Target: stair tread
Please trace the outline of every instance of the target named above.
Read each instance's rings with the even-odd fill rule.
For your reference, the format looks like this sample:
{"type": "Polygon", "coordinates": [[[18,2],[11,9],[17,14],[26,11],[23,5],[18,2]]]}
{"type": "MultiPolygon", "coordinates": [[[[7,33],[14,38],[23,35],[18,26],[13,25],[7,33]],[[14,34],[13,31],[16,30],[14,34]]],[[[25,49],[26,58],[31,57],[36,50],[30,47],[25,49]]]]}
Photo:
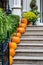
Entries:
{"type": "Polygon", "coordinates": [[[12,64],[15,65],[30,65],[28,64],[12,64]]]}
{"type": "Polygon", "coordinates": [[[34,57],[26,56],[15,56],[14,59],[17,60],[15,59],[22,60],[43,60],[43,57],[36,57],[32,56],[34,57]]]}
{"type": "Polygon", "coordinates": [[[25,45],[25,46],[29,45],[30,46],[43,46],[43,43],[31,43],[27,42],[29,43],[20,43],[19,46],[21,45],[21,46],[25,45]]]}
{"type": "Polygon", "coordinates": [[[37,29],[31,28],[32,29],[26,28],[27,32],[28,30],[31,31],[43,31],[43,29],[39,29],[35,28],[37,29]]]}
{"type": "Polygon", "coordinates": [[[32,26],[28,25],[26,26],[29,27],[43,27],[43,25],[30,25],[32,26]]]}
{"type": "Polygon", "coordinates": [[[39,36],[43,35],[43,31],[42,33],[25,33],[22,35],[41,35],[39,36]]]}
{"type": "Polygon", "coordinates": [[[16,52],[43,52],[43,49],[17,49],[16,52]]]}
{"type": "Polygon", "coordinates": [[[25,41],[26,40],[43,40],[43,38],[22,38],[20,39],[25,41]]]}
{"type": "Polygon", "coordinates": [[[26,28],[26,31],[31,30],[31,31],[33,30],[36,31],[34,30],[38,31],[42,31],[43,29],[37,28],[33,29],[35,28],[26,28]]]}

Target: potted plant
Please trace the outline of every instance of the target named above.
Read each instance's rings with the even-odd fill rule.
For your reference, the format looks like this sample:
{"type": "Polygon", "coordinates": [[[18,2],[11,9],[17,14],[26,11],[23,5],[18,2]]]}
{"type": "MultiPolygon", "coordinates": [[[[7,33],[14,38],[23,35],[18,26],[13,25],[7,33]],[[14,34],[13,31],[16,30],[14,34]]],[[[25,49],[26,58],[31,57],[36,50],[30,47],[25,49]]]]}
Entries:
{"type": "Polygon", "coordinates": [[[38,18],[38,16],[34,13],[30,11],[31,12],[27,12],[23,13],[22,17],[27,19],[28,20],[28,24],[32,24],[31,25],[36,23],[36,22],[38,18]]]}
{"type": "MultiPolygon", "coordinates": [[[[40,12],[38,10],[37,1],[35,0],[31,0],[30,5],[31,10],[29,10],[38,16],[38,20],[40,17],[40,12]]],[[[38,21],[37,20],[37,22],[38,22],[38,21]]],[[[33,24],[34,24],[34,23],[33,22],[33,24]]]]}

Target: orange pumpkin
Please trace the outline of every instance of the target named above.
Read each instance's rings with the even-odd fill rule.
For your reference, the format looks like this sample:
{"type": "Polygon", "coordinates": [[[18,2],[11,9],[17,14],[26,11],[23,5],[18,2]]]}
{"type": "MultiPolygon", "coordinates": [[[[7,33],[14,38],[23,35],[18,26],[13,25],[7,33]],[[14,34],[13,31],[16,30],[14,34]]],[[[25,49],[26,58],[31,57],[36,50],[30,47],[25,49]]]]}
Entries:
{"type": "Polygon", "coordinates": [[[9,48],[13,48],[15,50],[17,48],[17,44],[14,42],[10,42],[9,44],[9,48]]]}
{"type": "Polygon", "coordinates": [[[19,32],[15,33],[14,32],[14,36],[21,37],[21,33],[19,32]]]}
{"type": "Polygon", "coordinates": [[[25,29],[21,27],[17,28],[17,30],[18,31],[22,34],[25,32],[25,29]]]}
{"type": "Polygon", "coordinates": [[[15,54],[15,50],[12,48],[11,47],[9,51],[11,56],[14,56],[15,54]]]}
{"type": "Polygon", "coordinates": [[[13,57],[11,55],[9,58],[10,63],[9,61],[10,65],[12,65],[13,61],[13,57]]]}
{"type": "Polygon", "coordinates": [[[21,21],[23,23],[28,24],[28,20],[26,18],[22,18],[21,21]]]}
{"type": "Polygon", "coordinates": [[[17,33],[12,34],[15,36],[17,36],[17,33]]]}
{"type": "Polygon", "coordinates": [[[19,23],[19,27],[21,27],[26,28],[26,24],[25,23],[21,23],[20,25],[19,23]]]}
{"type": "Polygon", "coordinates": [[[16,36],[13,36],[12,39],[12,41],[18,44],[19,42],[20,44],[20,38],[16,36]]]}

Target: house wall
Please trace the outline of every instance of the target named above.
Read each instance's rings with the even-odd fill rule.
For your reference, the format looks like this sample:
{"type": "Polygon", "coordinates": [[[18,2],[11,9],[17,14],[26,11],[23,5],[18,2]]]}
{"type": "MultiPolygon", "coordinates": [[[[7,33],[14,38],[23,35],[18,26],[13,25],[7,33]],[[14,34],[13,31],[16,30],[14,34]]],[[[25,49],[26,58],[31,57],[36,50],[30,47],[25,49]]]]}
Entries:
{"type": "Polygon", "coordinates": [[[14,0],[9,0],[10,9],[11,11],[14,4],[14,0]]]}
{"type": "MultiPolygon", "coordinates": [[[[30,9],[30,4],[31,0],[25,0],[25,3],[24,0],[23,1],[23,11],[29,11],[30,9]]],[[[38,9],[40,12],[40,0],[37,0],[38,9]]]]}
{"type": "MultiPolygon", "coordinates": [[[[17,6],[18,8],[21,7],[22,9],[21,3],[21,0],[17,1],[19,0],[12,0],[14,1],[10,0],[9,0],[10,8],[14,14],[14,11],[11,9],[17,6]]],[[[24,10],[21,12],[29,11],[30,9],[30,4],[31,0],[24,0],[26,1],[23,0],[23,9],[21,10],[24,10]]],[[[37,0],[38,9],[40,12],[40,0],[37,0]]],[[[22,12],[18,13],[21,14],[21,13],[22,12]]]]}
{"type": "Polygon", "coordinates": [[[25,3],[24,0],[23,1],[23,12],[29,11],[30,9],[30,5],[29,7],[30,3],[31,0],[25,0],[25,3]]]}
{"type": "MultiPolygon", "coordinates": [[[[21,6],[21,0],[12,0],[14,1],[10,0],[9,0],[10,8],[11,10],[12,8],[12,14],[15,14],[20,16],[21,18],[21,13],[24,12],[31,10],[30,9],[30,4],[31,0],[23,0],[23,4],[21,6]],[[21,10],[22,8],[22,12],[21,10]]],[[[40,0],[37,0],[38,9],[40,12],[40,0]]],[[[37,22],[38,25],[40,22],[40,18],[37,22]]]]}
{"type": "MultiPolygon", "coordinates": [[[[13,1],[12,0],[9,0],[10,8],[12,10],[12,14],[19,15],[20,17],[23,17],[21,15],[23,12],[26,12],[30,10],[30,2],[31,2],[31,0],[13,0],[13,1]],[[23,4],[21,5],[21,1],[23,1],[23,4]]],[[[40,8],[40,2],[41,0],[36,0],[37,1],[37,5],[38,5],[38,11],[40,11],[41,8],[40,8]]],[[[40,18],[38,19],[37,24],[39,24],[40,23],[40,18]]],[[[42,18],[42,17],[41,17],[42,18]]],[[[42,20],[42,19],[41,20],[42,20]]]]}

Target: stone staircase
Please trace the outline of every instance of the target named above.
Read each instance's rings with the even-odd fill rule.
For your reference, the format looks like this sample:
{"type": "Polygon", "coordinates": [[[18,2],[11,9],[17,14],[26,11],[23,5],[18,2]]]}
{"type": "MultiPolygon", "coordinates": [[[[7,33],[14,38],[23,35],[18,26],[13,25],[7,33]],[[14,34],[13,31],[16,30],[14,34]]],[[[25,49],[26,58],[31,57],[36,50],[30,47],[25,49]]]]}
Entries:
{"type": "Polygon", "coordinates": [[[16,51],[16,56],[14,57],[14,61],[13,65],[43,65],[43,26],[27,26],[26,31],[22,36],[21,38],[21,42],[18,46],[17,50],[16,51]]]}

